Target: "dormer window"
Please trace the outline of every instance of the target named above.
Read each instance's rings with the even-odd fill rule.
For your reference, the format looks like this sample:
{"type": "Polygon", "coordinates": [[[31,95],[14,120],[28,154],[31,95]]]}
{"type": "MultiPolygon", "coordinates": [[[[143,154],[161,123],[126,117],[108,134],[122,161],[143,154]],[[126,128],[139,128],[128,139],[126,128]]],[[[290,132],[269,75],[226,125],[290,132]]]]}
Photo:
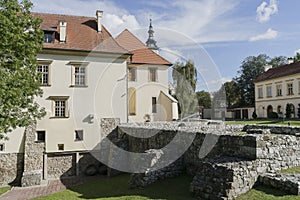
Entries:
{"type": "Polygon", "coordinates": [[[53,43],[53,40],[54,32],[46,31],[44,31],[44,43],[53,43]]]}

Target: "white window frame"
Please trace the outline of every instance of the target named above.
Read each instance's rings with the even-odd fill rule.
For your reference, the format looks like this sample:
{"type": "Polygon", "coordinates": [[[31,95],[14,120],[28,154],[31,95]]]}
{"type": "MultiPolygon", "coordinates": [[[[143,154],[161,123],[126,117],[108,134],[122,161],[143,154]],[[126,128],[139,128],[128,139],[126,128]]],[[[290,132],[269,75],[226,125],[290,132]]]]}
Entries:
{"type": "Polygon", "coordinates": [[[277,96],[282,96],[282,84],[278,84],[277,86],[276,84],[276,90],[277,96]]]}
{"type": "Polygon", "coordinates": [[[272,97],[272,85],[271,87],[270,85],[266,87],[267,97],[272,97]]]}
{"type": "Polygon", "coordinates": [[[294,94],[293,91],[293,84],[294,83],[291,82],[287,83],[287,95],[293,95],[294,94]]]}
{"type": "Polygon", "coordinates": [[[67,96],[52,96],[47,99],[53,100],[52,101],[52,117],[50,118],[68,118],[69,116],[69,108],[68,101],[69,97],[67,96]],[[64,109],[64,111],[61,110],[64,109]],[[62,103],[63,102],[65,103],[62,103]],[[56,112],[57,111],[59,112],[56,112]]]}
{"type": "Polygon", "coordinates": [[[53,61],[54,60],[38,60],[37,72],[41,74],[42,76],[41,82],[41,86],[51,86],[51,65],[53,61]],[[47,67],[47,73],[43,68],[42,71],[39,71],[39,67],[47,67]],[[44,80],[44,75],[48,76],[47,77],[47,81],[45,83],[44,80]]]}
{"type": "Polygon", "coordinates": [[[263,89],[264,88],[260,87],[258,89],[258,98],[263,98],[263,89]]]}
{"type": "Polygon", "coordinates": [[[70,65],[71,65],[71,87],[87,87],[88,85],[88,62],[71,61],[67,64],[70,65]],[[83,76],[84,78],[84,82],[77,82],[76,80],[76,76],[83,76]],[[80,69],[84,69],[84,73],[80,72],[80,69]],[[79,68],[79,72],[76,72],[76,68],[79,68]]]}

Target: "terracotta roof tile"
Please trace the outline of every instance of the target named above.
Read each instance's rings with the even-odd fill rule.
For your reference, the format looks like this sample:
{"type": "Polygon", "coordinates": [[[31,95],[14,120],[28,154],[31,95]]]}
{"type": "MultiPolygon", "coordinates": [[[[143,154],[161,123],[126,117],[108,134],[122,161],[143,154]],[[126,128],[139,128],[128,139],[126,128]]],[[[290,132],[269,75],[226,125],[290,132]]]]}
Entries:
{"type": "Polygon", "coordinates": [[[295,74],[300,73],[300,61],[294,63],[285,65],[272,68],[260,75],[255,81],[255,82],[259,82],[276,78],[287,76],[295,74]]]}
{"type": "Polygon", "coordinates": [[[133,54],[131,62],[133,64],[146,64],[163,65],[167,65],[171,66],[173,64],[168,61],[154,52],[150,49],[141,41],[127,29],[126,29],[116,37],[116,40],[118,44],[129,51],[133,54]]]}
{"type": "Polygon", "coordinates": [[[118,44],[104,26],[102,24],[102,32],[98,34],[97,27],[97,22],[96,18],[91,17],[77,16],[63,15],[55,14],[35,13],[31,13],[35,17],[40,18],[44,21],[41,25],[41,29],[47,31],[53,31],[57,32],[56,36],[53,43],[44,43],[44,49],[56,49],[71,50],[90,51],[94,50],[94,51],[111,53],[115,53],[128,54],[129,52],[118,44]],[[58,34],[59,34],[59,21],[63,21],[67,22],[66,35],[66,43],[60,43],[58,34]]]}

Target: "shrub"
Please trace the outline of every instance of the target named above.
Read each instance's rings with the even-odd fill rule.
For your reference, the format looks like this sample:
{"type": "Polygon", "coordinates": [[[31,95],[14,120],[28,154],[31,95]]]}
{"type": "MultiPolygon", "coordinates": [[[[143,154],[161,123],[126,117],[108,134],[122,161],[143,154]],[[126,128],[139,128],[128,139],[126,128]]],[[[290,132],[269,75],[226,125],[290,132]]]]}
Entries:
{"type": "Polygon", "coordinates": [[[275,112],[269,112],[268,114],[268,118],[273,119],[274,119],[278,118],[278,114],[275,112]]]}
{"type": "Polygon", "coordinates": [[[252,118],[255,119],[257,119],[257,115],[255,109],[252,115],[252,118]]]}

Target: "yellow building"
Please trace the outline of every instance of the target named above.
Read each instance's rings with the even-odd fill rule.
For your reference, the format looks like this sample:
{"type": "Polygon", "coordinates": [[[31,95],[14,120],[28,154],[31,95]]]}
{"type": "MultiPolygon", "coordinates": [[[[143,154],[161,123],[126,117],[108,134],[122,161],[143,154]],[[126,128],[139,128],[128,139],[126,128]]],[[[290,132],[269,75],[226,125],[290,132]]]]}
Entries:
{"type": "Polygon", "coordinates": [[[291,118],[298,118],[297,111],[299,107],[300,101],[300,62],[297,62],[285,65],[268,69],[268,70],[259,76],[255,82],[255,104],[257,116],[260,118],[265,118],[269,116],[273,112],[277,113],[279,118],[285,116],[286,112],[286,108],[288,104],[290,104],[291,112],[291,118]]]}

